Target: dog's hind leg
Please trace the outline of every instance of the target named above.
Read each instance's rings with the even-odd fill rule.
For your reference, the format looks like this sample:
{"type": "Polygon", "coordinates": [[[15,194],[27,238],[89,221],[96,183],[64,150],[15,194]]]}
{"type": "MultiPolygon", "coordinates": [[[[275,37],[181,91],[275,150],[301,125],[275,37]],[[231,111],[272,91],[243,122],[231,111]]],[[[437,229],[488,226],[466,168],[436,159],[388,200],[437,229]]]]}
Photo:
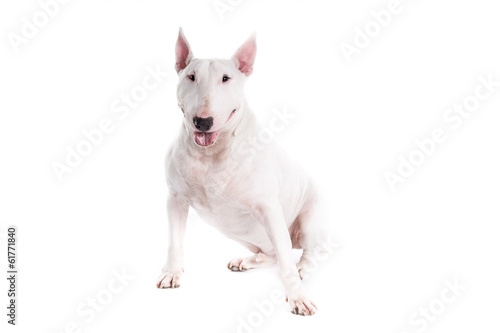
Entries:
{"type": "Polygon", "coordinates": [[[230,261],[227,266],[229,270],[236,271],[245,271],[249,269],[267,267],[275,264],[277,261],[275,256],[267,255],[261,252],[260,252],[255,255],[243,258],[235,258],[230,261]]]}
{"type": "Polygon", "coordinates": [[[333,250],[334,246],[329,242],[328,214],[321,208],[319,204],[315,203],[304,207],[294,223],[293,228],[291,231],[292,240],[295,240],[294,248],[304,249],[302,255],[297,265],[297,269],[302,280],[318,268],[319,263],[326,260],[333,250]]]}

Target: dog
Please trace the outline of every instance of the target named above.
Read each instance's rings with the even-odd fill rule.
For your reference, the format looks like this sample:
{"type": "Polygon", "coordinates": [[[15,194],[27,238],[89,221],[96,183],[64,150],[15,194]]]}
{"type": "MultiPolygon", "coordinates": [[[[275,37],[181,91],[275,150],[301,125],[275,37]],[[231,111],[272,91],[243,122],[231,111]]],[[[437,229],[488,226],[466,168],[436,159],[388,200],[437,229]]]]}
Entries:
{"type": "Polygon", "coordinates": [[[303,315],[313,315],[318,309],[304,291],[301,280],[315,259],[315,251],[327,242],[327,230],[318,188],[311,178],[273,142],[252,150],[248,149],[248,142],[258,134],[259,126],[245,99],[244,86],[246,79],[252,74],[256,53],[256,39],[254,34],[240,46],[230,59],[194,59],[191,47],[180,28],[175,51],[176,60],[175,67],[179,77],[177,88],[178,105],[184,117],[180,133],[169,149],[165,160],[166,176],[169,192],[167,202],[167,212],[169,224],[169,244],[167,261],[157,282],[157,288],[179,288],[184,270],[183,261],[183,243],[189,207],[193,208],[204,221],[218,229],[221,233],[248,248],[254,255],[244,258],[233,258],[228,264],[229,270],[242,271],[279,263],[280,275],[292,313],[303,315]],[[292,248],[304,249],[298,264],[293,261],[292,248]]]}

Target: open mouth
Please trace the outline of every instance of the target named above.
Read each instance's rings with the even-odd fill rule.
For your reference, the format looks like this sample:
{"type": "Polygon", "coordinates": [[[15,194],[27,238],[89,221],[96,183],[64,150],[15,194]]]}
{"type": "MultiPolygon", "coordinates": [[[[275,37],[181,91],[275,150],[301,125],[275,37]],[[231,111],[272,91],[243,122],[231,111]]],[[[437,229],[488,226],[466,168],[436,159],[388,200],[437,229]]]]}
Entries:
{"type": "Polygon", "coordinates": [[[196,131],[194,132],[195,138],[195,142],[200,146],[207,147],[213,145],[217,139],[219,134],[220,130],[219,130],[215,132],[200,132],[196,131]]]}
{"type": "MultiPolygon", "coordinates": [[[[218,137],[220,130],[213,132],[202,132],[196,131],[194,132],[195,140],[196,144],[203,147],[208,147],[213,145],[216,141],[218,137]]],[[[235,113],[236,109],[234,109],[226,121],[226,124],[233,115],[235,113]]]]}

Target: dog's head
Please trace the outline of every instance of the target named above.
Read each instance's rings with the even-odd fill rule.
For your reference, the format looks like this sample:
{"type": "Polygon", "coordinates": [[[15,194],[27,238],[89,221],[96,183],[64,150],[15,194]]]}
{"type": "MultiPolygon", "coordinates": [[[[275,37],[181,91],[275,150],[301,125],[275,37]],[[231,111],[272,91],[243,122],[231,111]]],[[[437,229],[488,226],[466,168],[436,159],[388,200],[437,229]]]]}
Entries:
{"type": "Polygon", "coordinates": [[[219,135],[227,126],[244,102],[244,83],[247,77],[252,73],[256,50],[255,34],[250,37],[235,53],[230,59],[194,59],[190,46],[180,28],[175,51],[176,55],[176,61],[175,68],[179,76],[179,80],[177,90],[178,104],[184,114],[184,121],[187,128],[192,134],[193,139],[196,144],[203,147],[209,147],[215,143],[219,135]]]}

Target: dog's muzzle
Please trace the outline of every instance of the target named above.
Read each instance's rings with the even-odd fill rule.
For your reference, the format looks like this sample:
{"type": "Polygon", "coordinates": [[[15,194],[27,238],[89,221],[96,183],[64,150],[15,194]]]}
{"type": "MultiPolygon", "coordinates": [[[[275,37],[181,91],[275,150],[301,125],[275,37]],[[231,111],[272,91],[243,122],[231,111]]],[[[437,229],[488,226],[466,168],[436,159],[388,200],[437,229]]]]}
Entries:
{"type": "MultiPolygon", "coordinates": [[[[193,122],[195,126],[198,131],[194,131],[194,136],[196,144],[203,147],[207,147],[213,145],[217,139],[219,134],[220,130],[212,132],[208,132],[213,125],[213,117],[204,118],[198,117],[194,117],[193,122]]],[[[226,121],[226,123],[229,121],[236,111],[236,109],[234,109],[226,121]]]]}

